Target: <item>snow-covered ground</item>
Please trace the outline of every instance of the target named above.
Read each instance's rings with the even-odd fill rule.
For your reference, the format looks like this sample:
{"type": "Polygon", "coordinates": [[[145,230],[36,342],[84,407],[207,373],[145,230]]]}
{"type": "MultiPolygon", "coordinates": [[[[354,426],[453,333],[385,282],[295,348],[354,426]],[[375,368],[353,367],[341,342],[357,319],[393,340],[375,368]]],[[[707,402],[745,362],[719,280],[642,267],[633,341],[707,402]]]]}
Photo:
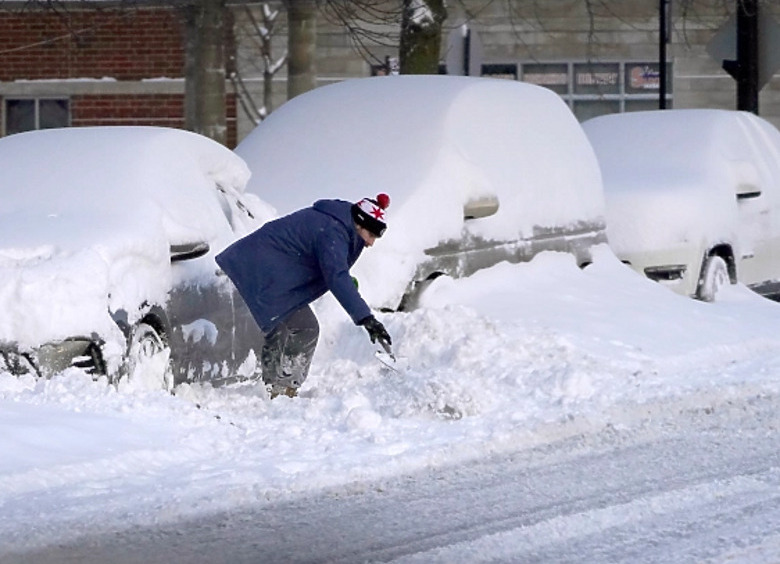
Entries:
{"type": "MultiPolygon", "coordinates": [[[[219,515],[252,515],[269,507],[260,528],[277,535],[275,513],[288,503],[316,509],[321,520],[355,515],[349,527],[359,540],[364,524],[362,506],[332,514],[330,504],[339,500],[381,502],[377,483],[413,483],[427,478],[424,512],[398,521],[427,534],[442,486],[464,478],[469,495],[455,489],[442,494],[449,510],[487,524],[486,530],[436,523],[439,543],[404,544],[407,536],[396,536],[375,559],[408,557],[412,561],[529,561],[517,555],[534,553],[537,561],[578,561],[586,545],[609,561],[637,561],[605,550],[603,543],[630,541],[637,528],[652,523],[664,530],[643,535],[645,546],[662,546],[657,554],[675,555],[676,543],[708,543],[707,550],[686,550],[687,555],[720,555],[720,561],[776,562],[780,553],[775,436],[780,408],[780,304],[759,297],[742,286],[724,288],[715,303],[694,302],[640,276],[601,245],[589,267],[580,271],[571,255],[545,252],[527,264],[500,264],[461,280],[438,277],[424,294],[420,308],[408,313],[376,313],[390,332],[399,361],[396,372],[380,364],[366,335],[328,295],[315,304],[322,332],[311,372],[298,398],[269,399],[261,384],[245,383],[222,388],[182,384],[172,394],[144,387],[144,377],[115,386],[72,368],[45,381],[0,372],[0,563],[36,562],[33,552],[48,562],[84,562],[77,556],[59,559],[58,547],[72,542],[108,550],[121,536],[132,562],[215,562],[185,535],[190,528],[235,549],[219,515]],[[516,483],[504,484],[487,496],[495,512],[472,505],[485,475],[518,475],[522,497],[508,501],[516,483]],[[151,545],[139,553],[128,531],[168,531],[187,547],[151,545]],[[632,448],[608,450],[602,445],[616,434],[632,448]],[[561,466],[537,463],[552,451],[561,466]],[[688,460],[703,463],[686,479],[688,460]],[[719,524],[702,535],[686,534],[710,524],[719,524]],[[696,414],[719,415],[703,424],[696,414]],[[553,481],[552,493],[536,487],[553,481]]],[[[342,120],[339,136],[369,144],[372,159],[338,164],[329,157],[354,155],[333,139],[336,126],[322,128],[316,142],[331,152],[311,151],[310,167],[300,167],[300,154],[279,142],[278,170],[306,172],[297,196],[305,206],[322,197],[358,198],[372,195],[389,183],[388,233],[352,269],[373,308],[384,304],[427,245],[462,233],[464,204],[471,196],[502,195],[499,213],[479,220],[501,233],[517,229],[516,213],[556,214],[572,199],[556,196],[545,204],[536,196],[528,206],[511,206],[515,177],[538,189],[564,175],[563,188],[580,187],[584,169],[593,187],[599,184],[594,155],[573,118],[554,94],[525,85],[533,105],[514,103],[505,81],[485,82],[452,111],[424,116],[440,118],[421,132],[461,132],[423,145],[439,158],[409,167],[409,127],[387,114],[379,136],[376,121],[352,116],[370,130],[365,136],[342,120]],[[481,119],[461,130],[462,118],[491,107],[491,92],[516,106],[533,127],[501,127],[502,135],[485,134],[481,119]],[[549,111],[570,134],[539,146],[542,129],[552,126],[549,111]],[[464,178],[459,167],[475,164],[465,151],[473,141],[485,166],[464,178]],[[504,147],[506,175],[491,176],[498,167],[493,147],[504,147]],[[454,179],[479,180],[453,191],[454,179]],[[573,150],[583,159],[574,165],[569,156],[573,150]]],[[[55,312],[70,322],[88,322],[84,307],[96,307],[89,297],[59,293],[66,272],[80,272],[70,260],[47,270],[46,285],[32,287],[24,266],[43,258],[21,243],[6,253],[4,267],[32,299],[26,307],[14,292],[5,294],[0,338],[19,339],[32,310],[46,314],[39,327],[51,331],[55,312]]],[[[138,271],[140,250],[166,250],[171,243],[189,242],[189,214],[157,221],[151,241],[132,236],[117,254],[122,273],[138,271]]],[[[291,212],[269,198],[291,199],[289,185],[267,186],[272,175],[247,159],[247,168],[256,170],[254,193],[266,214],[291,212]]],[[[69,175],[99,193],[117,175],[107,159],[87,159],[69,175]]],[[[318,548],[339,552],[316,527],[291,532],[306,561],[317,561],[318,548]]],[[[272,555],[251,553],[259,534],[251,528],[245,558],[228,562],[287,562],[283,537],[272,555]]],[[[25,240],[32,230],[8,198],[1,199],[9,231],[25,240]]],[[[234,180],[231,190],[240,193],[248,169],[232,155],[218,170],[234,180]]],[[[164,148],[146,147],[164,162],[182,159],[179,143],[164,148]]],[[[40,168],[50,190],[58,190],[61,166],[40,168]]],[[[154,276],[146,300],[169,291],[165,280],[154,276]]],[[[388,494],[390,519],[409,500],[388,494]]],[[[46,244],[59,249],[63,235],[44,230],[46,244]]],[[[53,199],[42,196],[29,204],[40,213],[53,199]]],[[[204,202],[184,192],[185,210],[204,202]]],[[[76,221],[103,243],[93,223],[76,221]]],[[[364,561],[365,543],[353,552],[353,561],[364,561]]],[[[113,143],[104,143],[113,158],[123,159],[113,143]]],[[[417,81],[364,83],[400,87],[417,81]]],[[[306,108],[306,95],[295,98],[293,108],[306,108]]],[[[22,172],[20,161],[10,159],[8,168],[22,172]]],[[[135,289],[135,277],[115,275],[135,289]]],[[[41,154],[32,144],[18,154],[41,154]]],[[[28,344],[47,335],[35,329],[28,344]]],[[[18,186],[5,184],[8,193],[21,194],[18,186]]],[[[293,521],[306,523],[309,515],[301,512],[293,521]]],[[[588,211],[600,214],[600,198],[588,211]]],[[[212,226],[228,226],[220,215],[212,226]]]]}
{"type": "MultiPolygon", "coordinates": [[[[60,543],[87,533],[111,532],[134,526],[163,526],[185,519],[276,502],[334,487],[431,469],[503,452],[516,452],[611,428],[629,429],[646,424],[648,411],[710,408],[756,396],[777,396],[780,384],[780,304],[760,298],[741,286],[726,288],[711,305],[685,298],[639,276],[616,260],[608,248],[601,247],[592,266],[580,271],[568,254],[544,253],[528,264],[502,264],[464,280],[438,279],[427,293],[422,307],[414,312],[378,314],[392,335],[402,373],[390,372],[377,361],[362,328],[354,327],[338,305],[327,297],[315,304],[323,331],[311,373],[299,397],[270,400],[259,386],[245,384],[218,389],[197,385],[180,385],[173,395],[131,386],[116,388],[73,369],[46,381],[0,375],[0,556],[60,543]]],[[[615,520],[615,513],[595,511],[586,519],[566,521],[569,526],[593,532],[615,520]]],[[[717,497],[723,484],[714,483],[696,495],[717,497]]],[[[768,552],[755,552],[749,561],[770,562],[768,552]]],[[[501,547],[511,546],[511,532],[500,536],[501,547]]],[[[621,512],[642,511],[642,504],[628,504],[621,512]]],[[[676,503],[671,495],[658,497],[653,503],[676,503]]],[[[724,427],[724,436],[740,431],[724,427]]],[[[651,432],[663,435],[663,425],[651,432]]]]}

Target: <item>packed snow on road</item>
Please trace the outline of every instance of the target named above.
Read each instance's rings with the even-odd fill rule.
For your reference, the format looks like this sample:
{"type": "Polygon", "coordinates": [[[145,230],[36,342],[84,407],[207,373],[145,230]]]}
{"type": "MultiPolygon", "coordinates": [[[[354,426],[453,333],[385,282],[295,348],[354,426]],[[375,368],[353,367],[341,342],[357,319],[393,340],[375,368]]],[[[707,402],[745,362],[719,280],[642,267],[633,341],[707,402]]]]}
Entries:
{"type": "MultiPolygon", "coordinates": [[[[361,327],[355,327],[336,303],[326,297],[315,304],[324,331],[310,376],[299,397],[269,399],[261,386],[253,383],[214,389],[206,385],[180,385],[173,395],[128,384],[118,388],[73,369],[46,380],[0,374],[0,562],[22,553],[75,543],[82,537],[137,527],[164,528],[180,522],[318,495],[322,491],[360,492],[363,485],[543,447],[597,452],[604,433],[639,429],[648,444],[680,431],[688,413],[717,416],[714,444],[737,438],[737,456],[750,457],[753,441],[738,442],[746,413],[738,407],[761,401],[776,411],[780,365],[780,306],[738,286],[725,289],[714,304],[681,297],[631,271],[601,246],[592,265],[581,271],[568,254],[544,253],[528,264],[502,264],[463,280],[440,278],[432,285],[421,308],[413,312],[378,314],[393,336],[400,372],[390,371],[377,361],[361,327]]],[[[640,522],[651,514],[669,521],[696,501],[757,496],[771,500],[778,482],[770,483],[748,476],[681,483],[677,491],[659,477],[640,498],[611,507],[579,507],[575,516],[551,513],[533,526],[489,532],[449,549],[421,550],[419,561],[523,560],[545,541],[562,543],[564,554],[577,558],[578,543],[621,521],[640,522]]],[[[770,562],[780,554],[780,544],[769,519],[763,532],[747,519],[732,523],[729,530],[743,541],[719,549],[724,561],[770,562]]],[[[629,472],[648,476],[649,466],[670,464],[669,460],[648,460],[639,447],[625,462],[629,472]]],[[[774,420],[751,422],[763,440],[774,444],[774,420]]],[[[605,478],[585,472],[568,478],[586,490],[605,478]]],[[[658,537],[672,551],[686,544],[684,529],[669,537],[658,537]]],[[[471,500],[448,498],[461,512],[469,512],[471,500]]],[[[294,534],[301,542],[319,536],[316,528],[294,534]]],[[[768,512],[780,520],[780,504],[768,512]]],[[[530,459],[525,471],[532,472],[537,463],[530,459]]],[[[680,473],[697,474],[695,466],[680,473]]]]}

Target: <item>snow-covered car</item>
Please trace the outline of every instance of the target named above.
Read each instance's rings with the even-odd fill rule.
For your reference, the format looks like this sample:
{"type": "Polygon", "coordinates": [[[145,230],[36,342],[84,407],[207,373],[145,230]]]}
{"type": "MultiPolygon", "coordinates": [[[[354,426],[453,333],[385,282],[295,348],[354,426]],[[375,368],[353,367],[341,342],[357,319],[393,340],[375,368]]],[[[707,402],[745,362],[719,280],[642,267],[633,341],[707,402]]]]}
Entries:
{"type": "Polygon", "coordinates": [[[591,262],[590,247],[606,241],[602,184],[597,159],[577,120],[562,100],[548,89],[516,81],[466,77],[409,75],[348,80],[316,89],[288,101],[253,130],[235,149],[253,171],[247,189],[284,214],[312,204],[318,198],[333,197],[353,201],[382,192],[391,195],[387,233],[372,250],[363,254],[354,269],[363,295],[373,307],[392,309],[411,309],[428,281],[442,274],[461,278],[502,261],[525,262],[544,250],[571,252],[580,266],[591,262]]]}
{"type": "Polygon", "coordinates": [[[249,174],[246,164],[230,150],[205,137],[181,130],[149,127],[96,127],[41,130],[0,138],[0,328],[0,371],[48,376],[75,365],[118,382],[126,375],[150,378],[166,388],[183,381],[206,379],[219,382],[228,377],[253,374],[254,350],[263,340],[243,302],[234,295],[231,283],[219,272],[213,257],[223,247],[261,223],[264,204],[251,196],[242,194],[249,174]]]}
{"type": "Polygon", "coordinates": [[[607,208],[607,231],[610,245],[617,256],[640,273],[669,287],[680,294],[711,301],[724,284],[741,282],[761,294],[774,298],[780,291],[780,134],[772,124],[750,113],[724,110],[682,109],[605,115],[587,121],[582,125],[597,154],[602,171],[607,208]]]}

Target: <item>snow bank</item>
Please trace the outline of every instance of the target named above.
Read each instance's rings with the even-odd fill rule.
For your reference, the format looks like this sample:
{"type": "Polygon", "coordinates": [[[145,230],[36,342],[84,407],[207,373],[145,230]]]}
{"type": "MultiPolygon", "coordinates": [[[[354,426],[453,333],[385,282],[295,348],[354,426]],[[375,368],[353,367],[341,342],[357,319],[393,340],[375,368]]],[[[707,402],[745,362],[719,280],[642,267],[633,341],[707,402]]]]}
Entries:
{"type": "Polygon", "coordinates": [[[254,383],[214,389],[207,385],[180,385],[173,396],[160,391],[116,388],[73,369],[46,381],[0,374],[0,461],[0,551],[55,543],[64,538],[135,525],[152,525],[356,481],[404,473],[509,449],[516,450],[664,414],[664,409],[687,409],[725,404],[732,398],[779,391],[780,307],[740,287],[729,288],[721,301],[709,304],[683,298],[643,278],[617,261],[607,248],[599,248],[593,265],[580,271],[569,254],[544,253],[528,264],[502,264],[467,279],[437,279],[425,296],[425,306],[411,313],[378,314],[394,338],[394,348],[409,364],[408,372],[393,374],[376,361],[363,329],[352,324],[331,297],[315,303],[323,332],[310,375],[298,399],[271,399],[254,383]]]}

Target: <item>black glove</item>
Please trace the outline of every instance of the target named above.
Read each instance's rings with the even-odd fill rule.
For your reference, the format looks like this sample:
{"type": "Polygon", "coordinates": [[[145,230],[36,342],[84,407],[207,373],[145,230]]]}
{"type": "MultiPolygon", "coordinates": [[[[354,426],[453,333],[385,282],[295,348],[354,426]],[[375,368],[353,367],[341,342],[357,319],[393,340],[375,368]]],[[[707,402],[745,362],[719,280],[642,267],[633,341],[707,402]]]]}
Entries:
{"type": "Polygon", "coordinates": [[[381,322],[380,322],[372,315],[361,320],[359,324],[365,327],[370,337],[372,343],[374,343],[378,340],[381,342],[391,346],[392,341],[390,336],[381,322]]]}

